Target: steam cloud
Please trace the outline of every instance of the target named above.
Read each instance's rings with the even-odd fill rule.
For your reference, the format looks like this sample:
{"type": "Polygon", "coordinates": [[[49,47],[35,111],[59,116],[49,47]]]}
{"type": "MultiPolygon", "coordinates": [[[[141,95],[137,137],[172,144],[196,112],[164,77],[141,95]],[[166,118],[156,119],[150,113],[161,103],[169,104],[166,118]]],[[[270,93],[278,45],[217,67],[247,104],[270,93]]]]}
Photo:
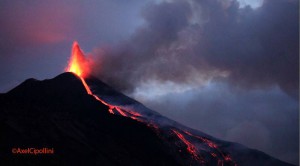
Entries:
{"type": "Polygon", "coordinates": [[[271,1],[266,0],[260,8],[252,9],[249,5],[240,9],[238,1],[201,0],[203,1],[176,1],[148,4],[142,11],[142,15],[145,21],[144,25],[137,29],[135,33],[129,39],[109,48],[101,48],[96,51],[100,58],[99,63],[94,71],[99,71],[98,76],[122,90],[129,92],[146,80],[170,81],[180,84],[195,82],[199,84],[206,80],[216,79],[230,82],[236,86],[244,88],[262,88],[277,85],[291,96],[297,97],[298,93],[298,35],[297,37],[299,27],[296,23],[298,19],[298,1],[275,0],[271,1]]]}

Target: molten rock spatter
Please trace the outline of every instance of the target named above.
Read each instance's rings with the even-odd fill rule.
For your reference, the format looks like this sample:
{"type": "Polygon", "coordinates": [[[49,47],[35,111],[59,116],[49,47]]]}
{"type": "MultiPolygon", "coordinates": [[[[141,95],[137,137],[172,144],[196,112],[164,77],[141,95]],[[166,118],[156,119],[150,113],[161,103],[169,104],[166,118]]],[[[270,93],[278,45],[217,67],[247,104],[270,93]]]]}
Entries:
{"type": "Polygon", "coordinates": [[[82,50],[81,50],[77,41],[74,41],[72,49],[71,57],[69,61],[68,68],[67,66],[66,71],[75,73],[77,75],[80,77],[84,78],[90,74],[90,70],[91,60],[86,58],[84,55],[82,50]]]}
{"type": "Polygon", "coordinates": [[[71,72],[77,75],[81,80],[81,81],[85,88],[87,93],[90,95],[92,95],[95,99],[99,101],[105,105],[109,107],[109,111],[111,114],[115,114],[116,113],[120,115],[125,117],[129,117],[136,120],[137,118],[135,117],[140,116],[139,114],[132,111],[133,112],[130,112],[128,116],[126,114],[122,109],[117,106],[109,104],[103,100],[99,98],[99,97],[92,93],[92,91],[86,82],[84,78],[88,76],[90,74],[90,70],[91,60],[86,58],[77,41],[74,41],[73,44],[71,56],[68,66],[66,69],[67,72],[71,72]]]}

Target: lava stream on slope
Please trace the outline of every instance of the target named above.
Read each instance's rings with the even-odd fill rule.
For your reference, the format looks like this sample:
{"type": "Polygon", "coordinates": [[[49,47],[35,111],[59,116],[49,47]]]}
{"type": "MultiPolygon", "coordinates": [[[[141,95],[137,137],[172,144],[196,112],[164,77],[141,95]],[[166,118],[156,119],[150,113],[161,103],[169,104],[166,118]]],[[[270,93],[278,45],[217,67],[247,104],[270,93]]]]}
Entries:
{"type": "MultiPolygon", "coordinates": [[[[75,41],[73,45],[71,57],[67,68],[66,69],[67,72],[71,72],[77,75],[80,79],[86,90],[87,94],[91,95],[97,100],[103,104],[109,107],[108,111],[112,114],[130,118],[137,121],[144,123],[155,131],[159,136],[164,137],[163,135],[169,132],[162,132],[164,127],[159,123],[143,114],[136,111],[130,109],[126,109],[121,106],[111,104],[101,99],[95,94],[93,92],[90,87],[84,79],[89,76],[90,72],[90,60],[86,59],[84,55],[77,42],[75,41]]],[[[193,160],[200,165],[204,165],[208,162],[205,160],[212,160],[202,156],[201,150],[209,151],[210,158],[217,161],[217,165],[220,166],[227,165],[231,165],[236,166],[236,164],[229,155],[224,153],[214,142],[206,138],[194,135],[187,131],[183,130],[175,129],[170,126],[167,130],[171,131],[180,141],[185,147],[186,152],[190,154],[192,160],[193,160]],[[199,142],[203,143],[200,145],[195,145],[199,142]]],[[[181,144],[177,148],[181,150],[181,144]]]]}

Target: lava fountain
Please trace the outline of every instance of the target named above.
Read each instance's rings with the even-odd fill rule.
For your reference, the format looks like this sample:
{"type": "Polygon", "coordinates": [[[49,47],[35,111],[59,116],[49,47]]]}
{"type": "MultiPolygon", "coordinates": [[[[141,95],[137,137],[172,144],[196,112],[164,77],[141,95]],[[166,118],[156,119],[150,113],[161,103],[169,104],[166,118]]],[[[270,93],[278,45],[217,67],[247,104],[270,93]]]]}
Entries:
{"type": "MultiPolygon", "coordinates": [[[[74,41],[73,44],[71,56],[68,66],[65,70],[65,71],[74,73],[75,74],[80,78],[88,94],[92,95],[95,99],[99,101],[105,105],[109,107],[109,112],[113,114],[116,112],[121,115],[127,117],[127,115],[122,109],[117,106],[112,105],[99,98],[98,96],[92,93],[92,91],[88,85],[85,80],[85,78],[89,76],[91,69],[90,71],[91,60],[86,58],[84,55],[83,51],[81,50],[79,45],[77,41],[74,41]]],[[[132,119],[136,119],[135,118],[134,116],[128,116],[131,117],[132,119]]]]}
{"type": "Polygon", "coordinates": [[[66,71],[72,72],[79,76],[79,77],[84,78],[90,74],[90,63],[91,61],[84,56],[83,52],[80,48],[78,42],[74,41],[72,49],[72,53],[71,56],[68,66],[66,69],[66,71]]]}

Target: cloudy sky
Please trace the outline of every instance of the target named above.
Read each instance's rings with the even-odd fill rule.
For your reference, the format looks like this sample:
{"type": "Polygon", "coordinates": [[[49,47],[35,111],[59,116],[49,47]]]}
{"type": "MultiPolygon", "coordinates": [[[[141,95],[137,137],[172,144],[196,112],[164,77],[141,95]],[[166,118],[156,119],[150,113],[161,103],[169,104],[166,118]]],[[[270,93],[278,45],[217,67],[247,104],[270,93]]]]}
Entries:
{"type": "Polygon", "coordinates": [[[298,0],[137,0],[104,0],[100,1],[60,0],[46,0],[42,1],[32,0],[0,0],[0,92],[6,92],[26,79],[32,77],[39,79],[51,78],[63,72],[69,57],[72,43],[76,39],[83,49],[93,60],[92,70],[94,75],[117,89],[142,102],[147,106],[190,127],[200,130],[219,138],[244,144],[249,147],[258,149],[282,160],[296,164],[299,158],[299,114],[298,93],[299,43],[298,0]]]}

